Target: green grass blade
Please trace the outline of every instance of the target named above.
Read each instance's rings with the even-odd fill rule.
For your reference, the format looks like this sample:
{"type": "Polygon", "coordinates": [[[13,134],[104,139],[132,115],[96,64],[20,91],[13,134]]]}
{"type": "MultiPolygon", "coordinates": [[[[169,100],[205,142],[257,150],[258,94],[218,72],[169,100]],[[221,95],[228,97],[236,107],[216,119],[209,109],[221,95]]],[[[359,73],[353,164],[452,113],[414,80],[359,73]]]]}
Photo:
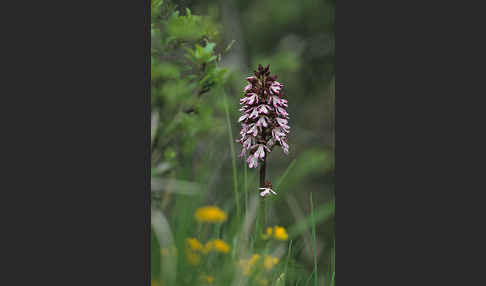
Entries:
{"type": "Polygon", "coordinates": [[[278,190],[279,187],[284,180],[285,178],[288,174],[291,168],[292,168],[296,161],[296,159],[294,159],[289,165],[286,170],[285,170],[283,174],[279,179],[277,183],[274,187],[275,190],[278,190]]]}
{"type": "Polygon", "coordinates": [[[333,246],[331,254],[332,256],[331,269],[332,269],[331,286],[334,286],[335,284],[335,240],[333,240],[333,246]]]}
{"type": "Polygon", "coordinates": [[[227,96],[223,93],[225,111],[227,124],[228,128],[229,140],[231,155],[233,174],[233,178],[235,197],[236,207],[236,211],[238,220],[239,222],[241,217],[240,204],[238,186],[237,172],[236,165],[235,153],[234,140],[233,140],[231,124],[229,112],[226,97],[227,96]]]}
{"type": "Polygon", "coordinates": [[[285,275],[283,281],[283,285],[286,285],[286,283],[288,275],[288,265],[290,258],[291,251],[292,247],[292,240],[290,240],[288,250],[287,256],[284,268],[284,271],[285,275]]]}
{"type": "Polygon", "coordinates": [[[314,286],[318,286],[318,282],[317,263],[317,247],[316,240],[315,223],[313,207],[312,195],[312,191],[310,194],[310,208],[311,212],[312,228],[312,236],[314,251],[314,286]]]}
{"type": "MultiPolygon", "coordinates": [[[[159,243],[159,248],[162,249],[172,250],[174,246],[174,237],[168,221],[163,213],[159,210],[155,209],[151,209],[151,226],[159,243]]],[[[161,255],[161,262],[160,277],[162,281],[171,285],[176,281],[176,272],[177,258],[173,254],[170,258],[168,255],[161,255]]]]}
{"type": "Polygon", "coordinates": [[[313,270],[307,279],[306,282],[305,286],[307,286],[311,280],[312,276],[313,278],[314,271],[315,270],[313,270]]]}
{"type": "Polygon", "coordinates": [[[335,202],[331,201],[319,207],[318,209],[314,210],[314,219],[310,216],[300,220],[296,223],[288,228],[289,238],[293,239],[304,233],[307,229],[311,227],[314,222],[318,224],[326,220],[331,217],[334,213],[334,203],[335,202]]]}

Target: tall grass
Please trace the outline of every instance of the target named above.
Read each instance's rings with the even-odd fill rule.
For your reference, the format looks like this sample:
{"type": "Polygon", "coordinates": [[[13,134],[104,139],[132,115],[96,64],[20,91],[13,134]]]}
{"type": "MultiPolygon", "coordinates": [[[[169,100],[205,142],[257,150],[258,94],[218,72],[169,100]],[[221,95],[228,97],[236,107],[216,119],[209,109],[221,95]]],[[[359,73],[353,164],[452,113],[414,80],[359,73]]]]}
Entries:
{"type": "MultiPolygon", "coordinates": [[[[292,216],[292,212],[280,213],[281,218],[271,217],[272,225],[261,225],[257,224],[261,199],[258,194],[258,170],[248,169],[246,163],[237,164],[230,109],[226,95],[223,95],[223,107],[224,115],[221,133],[222,142],[229,142],[229,148],[210,146],[217,151],[205,153],[200,160],[198,168],[206,171],[200,174],[194,173],[193,166],[185,164],[174,179],[157,179],[155,173],[153,183],[158,185],[153,189],[162,194],[162,202],[153,206],[152,213],[152,273],[153,285],[176,286],[202,285],[227,286],[254,285],[258,286],[317,285],[319,276],[317,247],[318,241],[317,233],[319,225],[328,221],[334,215],[334,202],[330,202],[314,206],[315,202],[310,193],[310,215],[302,217],[292,216]],[[195,238],[204,246],[207,242],[217,239],[224,241],[231,248],[228,253],[211,251],[206,254],[194,251],[200,257],[197,265],[193,264],[188,257],[187,238],[195,238]],[[198,223],[194,216],[196,209],[205,205],[219,206],[227,215],[227,220],[221,223],[198,223]],[[263,239],[267,228],[283,222],[289,238],[285,240],[279,240],[274,237],[263,239]],[[232,178],[222,176],[225,168],[215,168],[215,162],[223,166],[228,152],[231,159],[232,178]],[[306,263],[304,247],[311,247],[313,256],[310,264],[306,263]],[[245,267],[257,253],[260,257],[246,274],[245,267]],[[213,186],[226,186],[229,192],[216,191],[213,186]],[[207,183],[213,178],[220,178],[218,183],[207,183]],[[305,239],[309,232],[312,232],[312,240],[305,239]],[[277,263],[270,265],[271,259],[276,259],[277,263]]],[[[282,173],[274,187],[279,196],[267,198],[266,203],[273,208],[277,204],[284,202],[288,194],[279,190],[288,190],[287,183],[298,181],[306,171],[296,169],[305,158],[295,157],[282,173]]],[[[334,258],[332,257],[332,266],[325,286],[334,285],[334,258]]],[[[270,217],[274,212],[268,211],[270,217]]],[[[217,138],[212,141],[219,142],[217,138]]]]}

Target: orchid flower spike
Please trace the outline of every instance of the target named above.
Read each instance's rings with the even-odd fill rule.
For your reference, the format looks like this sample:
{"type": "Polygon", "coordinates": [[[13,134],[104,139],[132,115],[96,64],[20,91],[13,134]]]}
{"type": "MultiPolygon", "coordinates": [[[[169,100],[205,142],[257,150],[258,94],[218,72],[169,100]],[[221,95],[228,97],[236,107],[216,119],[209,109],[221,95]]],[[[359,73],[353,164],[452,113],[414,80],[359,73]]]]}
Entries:
{"type": "Polygon", "coordinates": [[[247,77],[248,84],[243,88],[244,96],[240,100],[242,114],[239,120],[242,127],[240,133],[242,137],[236,141],[242,143],[242,148],[241,157],[246,156],[246,160],[250,168],[257,168],[260,161],[264,161],[266,156],[272,151],[275,146],[280,146],[286,155],[289,151],[289,146],[287,142],[287,136],[290,131],[290,127],[288,124],[289,115],[286,109],[288,106],[288,101],[284,99],[283,84],[277,81],[277,75],[270,76],[269,66],[265,67],[259,65],[257,71],[254,71],[254,75],[247,77]]]}

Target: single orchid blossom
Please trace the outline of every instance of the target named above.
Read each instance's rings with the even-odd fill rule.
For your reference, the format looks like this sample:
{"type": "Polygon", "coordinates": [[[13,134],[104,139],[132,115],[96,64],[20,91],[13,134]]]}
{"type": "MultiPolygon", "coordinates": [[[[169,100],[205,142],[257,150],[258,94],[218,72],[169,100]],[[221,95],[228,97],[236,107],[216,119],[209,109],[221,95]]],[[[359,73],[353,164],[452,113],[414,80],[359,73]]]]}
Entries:
{"type": "Polygon", "coordinates": [[[270,188],[259,188],[259,190],[263,190],[260,194],[261,197],[265,197],[271,194],[276,195],[278,194],[270,188]]]}

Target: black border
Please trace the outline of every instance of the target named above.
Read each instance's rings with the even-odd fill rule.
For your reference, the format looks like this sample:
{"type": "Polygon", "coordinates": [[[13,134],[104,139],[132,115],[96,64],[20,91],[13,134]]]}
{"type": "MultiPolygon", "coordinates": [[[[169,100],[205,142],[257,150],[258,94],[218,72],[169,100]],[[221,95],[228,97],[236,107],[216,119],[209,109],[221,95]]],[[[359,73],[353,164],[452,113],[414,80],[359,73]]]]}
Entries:
{"type": "Polygon", "coordinates": [[[5,122],[8,127],[2,135],[2,151],[13,157],[3,156],[1,161],[6,167],[2,179],[6,191],[2,192],[2,205],[11,207],[6,213],[8,218],[2,229],[4,245],[13,253],[3,253],[10,267],[4,274],[12,281],[21,280],[23,285],[49,284],[54,285],[150,285],[150,28],[150,0],[140,1],[83,1],[69,7],[46,2],[24,3],[18,7],[3,9],[11,14],[19,13],[10,23],[9,32],[2,39],[11,49],[3,52],[12,62],[6,66],[2,106],[11,111],[5,122]]]}
{"type": "Polygon", "coordinates": [[[145,3],[146,4],[144,12],[145,12],[145,49],[146,53],[145,60],[146,67],[145,72],[145,133],[145,173],[145,218],[145,249],[146,253],[145,264],[145,277],[146,281],[145,285],[151,286],[151,261],[150,257],[151,253],[150,237],[151,223],[151,185],[150,181],[151,161],[151,105],[151,66],[150,62],[151,56],[151,0],[146,0],[145,3]]]}

